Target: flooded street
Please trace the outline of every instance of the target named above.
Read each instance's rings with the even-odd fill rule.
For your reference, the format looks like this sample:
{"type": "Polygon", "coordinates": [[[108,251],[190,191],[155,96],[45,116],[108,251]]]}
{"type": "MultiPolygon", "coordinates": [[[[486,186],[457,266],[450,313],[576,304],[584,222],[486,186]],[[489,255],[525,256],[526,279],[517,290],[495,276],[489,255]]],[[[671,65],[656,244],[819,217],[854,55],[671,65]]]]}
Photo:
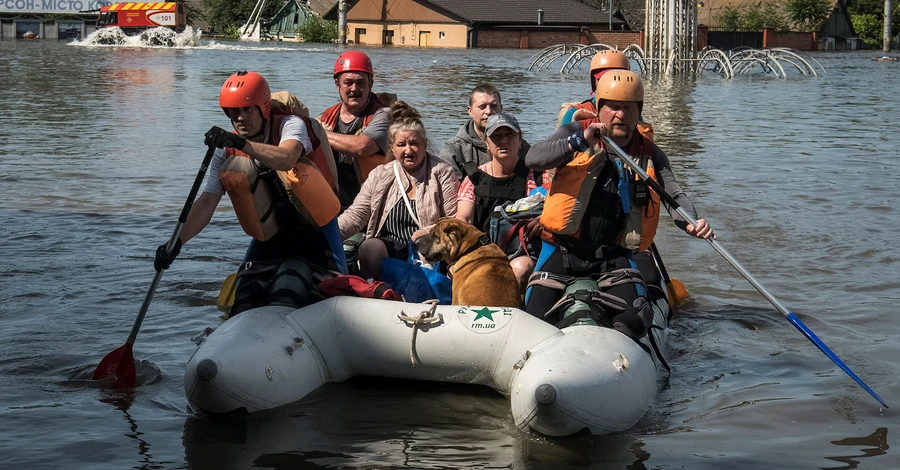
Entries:
{"type": "MultiPolygon", "coordinates": [[[[124,343],[152,278],[155,247],[169,239],[204,154],[203,135],[212,125],[229,126],[217,102],[223,80],[238,69],[262,72],[274,90],[291,90],[315,115],[338,101],[331,74],[339,49],[331,45],[205,42],[192,49],[90,47],[53,42],[0,40],[0,397],[0,453],[7,468],[510,468],[747,469],[770,468],[874,469],[900,468],[896,434],[900,431],[900,348],[897,306],[900,301],[900,258],[897,254],[899,173],[893,166],[900,156],[900,64],[872,62],[878,51],[813,54],[828,74],[773,79],[758,73],[724,81],[708,72],[696,80],[657,79],[648,83],[643,117],[656,126],[656,141],[668,154],[677,177],[731,254],[894,408],[884,409],[806,339],[706,243],[687,236],[663,216],[657,241],[670,275],[682,281],[693,294],[672,323],[668,343],[672,375],[661,387],[654,405],[635,428],[615,435],[548,439],[520,431],[513,423],[508,400],[491,390],[470,386],[365,379],[326,386],[297,404],[228,421],[194,416],[188,411],[183,384],[184,365],[196,347],[190,338],[223,321],[214,303],[223,279],[237,268],[248,242],[225,198],[208,228],[188,244],[162,279],[135,344],[140,387],[128,392],[99,390],[87,380],[103,356],[124,343]]],[[[505,110],[515,114],[529,143],[552,134],[561,102],[587,100],[586,64],[572,75],[524,70],[532,51],[371,48],[376,91],[394,93],[421,111],[433,152],[463,124],[469,90],[483,81],[499,87],[505,110]]]]}

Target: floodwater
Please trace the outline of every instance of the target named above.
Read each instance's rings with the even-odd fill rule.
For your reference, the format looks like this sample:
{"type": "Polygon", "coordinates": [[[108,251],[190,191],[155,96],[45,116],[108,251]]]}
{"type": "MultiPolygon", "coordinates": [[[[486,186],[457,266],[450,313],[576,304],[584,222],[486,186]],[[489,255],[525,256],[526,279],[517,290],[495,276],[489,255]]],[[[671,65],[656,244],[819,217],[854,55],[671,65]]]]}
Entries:
{"type": "MultiPolygon", "coordinates": [[[[206,231],[189,243],[161,281],[135,345],[141,385],[129,393],[100,390],[86,379],[105,354],[122,345],[153,277],[153,251],[169,238],[204,153],[203,134],[212,125],[229,126],[216,101],[221,84],[234,70],[247,69],[263,72],[275,89],[290,89],[316,113],[337,101],[330,70],[340,49],[330,45],[209,43],[193,48],[88,47],[45,41],[0,41],[0,456],[5,468],[600,468],[661,469],[779,468],[872,469],[900,468],[896,435],[900,429],[896,408],[883,409],[807,340],[706,243],[680,234],[666,218],[658,242],[670,274],[684,283],[693,294],[672,325],[670,337],[671,379],[661,383],[657,401],[635,428],[615,435],[548,439],[517,430],[506,399],[491,390],[471,386],[366,380],[330,385],[297,404],[241,419],[223,420],[192,416],[183,393],[183,369],[195,346],[190,337],[222,322],[214,302],[222,281],[237,265],[248,241],[224,203],[206,231]]],[[[649,84],[644,117],[656,125],[657,142],[668,152],[680,180],[728,250],[890,404],[900,408],[900,352],[896,308],[900,298],[900,266],[896,252],[898,175],[900,64],[871,62],[872,52],[814,54],[829,73],[774,79],[759,73],[724,81],[709,73],[694,81],[656,80],[649,84]]],[[[499,86],[507,110],[517,114],[528,140],[537,141],[552,133],[560,102],[586,99],[586,70],[564,77],[553,71],[529,72],[522,68],[534,51],[369,49],[377,70],[376,91],[392,91],[421,110],[434,148],[456,132],[464,117],[467,91],[482,81],[499,86]]],[[[601,397],[612,405],[628,397],[601,397]]]]}

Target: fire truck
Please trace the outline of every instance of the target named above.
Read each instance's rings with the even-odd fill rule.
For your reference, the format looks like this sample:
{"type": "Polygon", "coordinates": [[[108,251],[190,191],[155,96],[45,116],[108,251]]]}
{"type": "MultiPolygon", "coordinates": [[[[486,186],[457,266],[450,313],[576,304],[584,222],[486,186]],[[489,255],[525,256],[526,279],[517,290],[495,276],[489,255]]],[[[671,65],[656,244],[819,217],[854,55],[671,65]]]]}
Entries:
{"type": "Polygon", "coordinates": [[[178,32],[184,31],[185,25],[184,3],[179,2],[127,2],[113,4],[100,8],[97,23],[97,28],[118,27],[127,35],[131,36],[136,35],[145,30],[158,27],[166,27],[178,32]]]}

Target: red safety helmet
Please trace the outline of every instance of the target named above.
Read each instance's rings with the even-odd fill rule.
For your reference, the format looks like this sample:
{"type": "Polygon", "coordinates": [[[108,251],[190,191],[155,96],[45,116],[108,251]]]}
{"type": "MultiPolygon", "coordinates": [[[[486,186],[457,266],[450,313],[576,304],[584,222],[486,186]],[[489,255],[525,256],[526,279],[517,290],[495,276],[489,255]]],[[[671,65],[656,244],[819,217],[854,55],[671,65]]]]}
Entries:
{"type": "Polygon", "coordinates": [[[351,50],[340,54],[335,63],[333,76],[336,80],[338,75],[345,72],[361,72],[366,73],[374,78],[374,72],[371,60],[365,53],[358,51],[351,50]]]}
{"type": "Polygon", "coordinates": [[[219,103],[228,116],[227,108],[240,108],[253,105],[258,106],[264,118],[269,119],[271,108],[271,92],[267,81],[258,73],[254,72],[240,71],[228,78],[223,85],[220,92],[219,103]]]}

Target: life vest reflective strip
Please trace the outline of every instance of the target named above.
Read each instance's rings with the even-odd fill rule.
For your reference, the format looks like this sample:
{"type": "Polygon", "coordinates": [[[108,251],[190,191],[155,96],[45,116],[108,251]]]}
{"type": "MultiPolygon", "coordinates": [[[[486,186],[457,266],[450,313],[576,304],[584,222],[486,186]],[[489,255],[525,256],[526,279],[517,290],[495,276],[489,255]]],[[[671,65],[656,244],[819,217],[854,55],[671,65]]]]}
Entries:
{"type": "MultiPolygon", "coordinates": [[[[275,171],[268,183],[258,166],[248,154],[233,148],[227,148],[225,162],[220,170],[220,181],[231,199],[240,224],[247,234],[260,241],[266,241],[278,232],[277,218],[272,216],[279,203],[277,199],[286,196],[305,224],[321,227],[332,221],[340,212],[340,204],[335,191],[337,186],[329,182],[316,163],[306,156],[300,158],[292,169],[285,171],[275,171]],[[285,191],[277,191],[278,183],[285,191]]],[[[328,167],[328,159],[320,139],[310,132],[314,147],[310,154],[328,167]]],[[[270,130],[270,142],[279,142],[281,121],[287,116],[273,115],[270,130]]],[[[309,130],[317,127],[304,118],[309,130]]]]}
{"type": "MultiPolygon", "coordinates": [[[[396,99],[396,95],[388,93],[372,93],[364,115],[363,114],[362,125],[355,135],[360,135],[370,123],[376,112],[383,107],[389,107],[396,99]]],[[[384,152],[379,152],[368,156],[355,158],[353,166],[360,184],[364,182],[372,170],[388,161],[384,152]]],[[[322,112],[318,119],[322,126],[326,131],[333,132],[335,131],[340,114],[342,103],[338,103],[322,112]]]]}
{"type": "MultiPolygon", "coordinates": [[[[578,237],[583,217],[600,173],[610,161],[606,151],[596,146],[586,152],[578,152],[568,164],[558,170],[544,205],[541,222],[546,231],[552,234],[578,237]]],[[[645,207],[634,206],[633,200],[630,212],[626,217],[625,228],[619,238],[621,246],[631,249],[647,249],[652,242],[658,223],[660,204],[660,198],[656,193],[649,190],[649,201],[645,207]]],[[[657,178],[652,162],[650,142],[639,134],[632,141],[630,155],[646,156],[645,170],[656,182],[657,178]]]]}

